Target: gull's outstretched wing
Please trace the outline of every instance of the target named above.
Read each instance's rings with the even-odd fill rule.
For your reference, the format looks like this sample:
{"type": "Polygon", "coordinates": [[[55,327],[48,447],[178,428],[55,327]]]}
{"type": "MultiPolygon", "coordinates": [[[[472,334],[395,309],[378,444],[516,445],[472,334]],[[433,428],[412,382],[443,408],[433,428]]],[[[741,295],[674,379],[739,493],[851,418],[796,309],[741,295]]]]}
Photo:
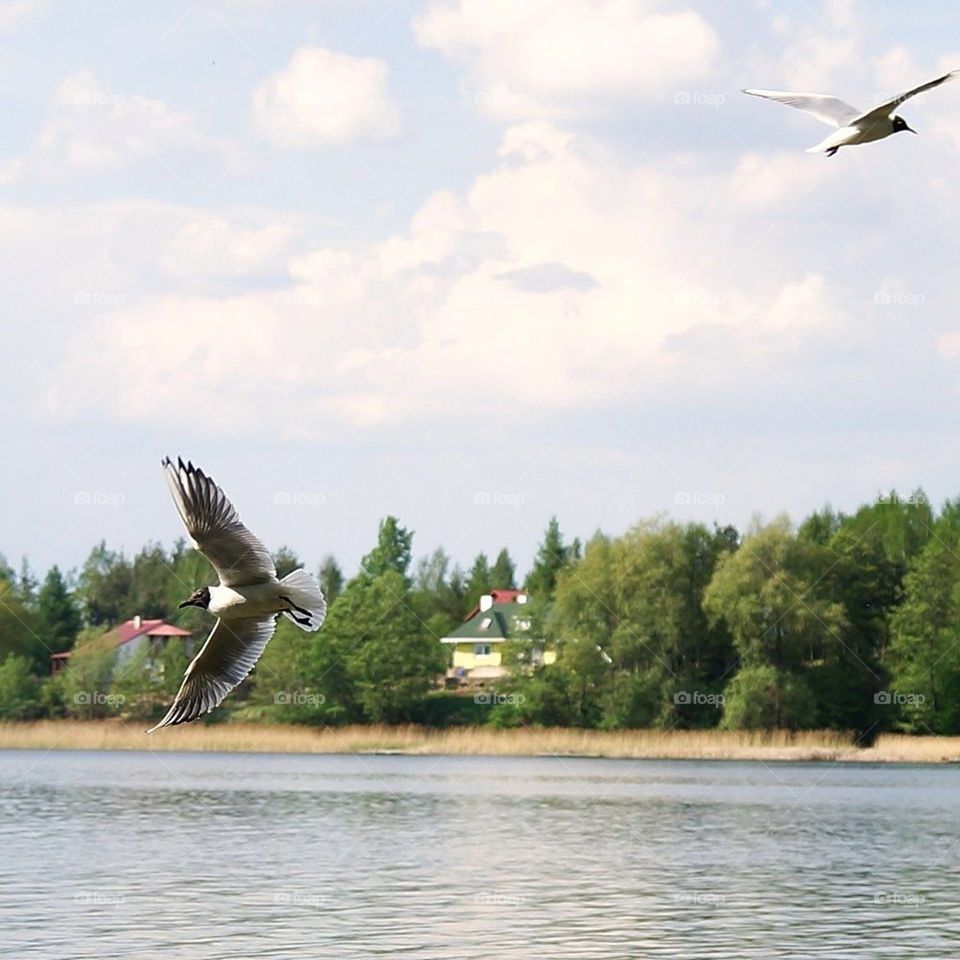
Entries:
{"type": "Polygon", "coordinates": [[[191,721],[218,706],[232,689],[245,679],[262,653],[275,630],[276,616],[272,614],[266,617],[234,619],[229,621],[218,620],[203,647],[187,668],[183,682],[167,714],[148,733],[163,727],[191,721]]]}
{"type": "Polygon", "coordinates": [[[856,118],[860,125],[867,126],[874,122],[891,117],[901,103],[918,94],[938,86],[956,76],[960,74],[960,70],[953,70],[933,80],[929,81],[899,95],[873,108],[856,118]]]}
{"type": "Polygon", "coordinates": [[[793,107],[815,117],[823,122],[836,127],[843,127],[862,114],[858,109],[835,97],[820,94],[752,89],[744,89],[744,93],[776,101],[793,107]]]}
{"type": "Polygon", "coordinates": [[[239,586],[276,579],[276,571],[272,558],[264,545],[241,522],[238,514],[217,484],[188,461],[185,465],[180,458],[175,464],[167,457],[163,462],[164,471],[177,509],[195,546],[213,565],[223,586],[239,586]]]}

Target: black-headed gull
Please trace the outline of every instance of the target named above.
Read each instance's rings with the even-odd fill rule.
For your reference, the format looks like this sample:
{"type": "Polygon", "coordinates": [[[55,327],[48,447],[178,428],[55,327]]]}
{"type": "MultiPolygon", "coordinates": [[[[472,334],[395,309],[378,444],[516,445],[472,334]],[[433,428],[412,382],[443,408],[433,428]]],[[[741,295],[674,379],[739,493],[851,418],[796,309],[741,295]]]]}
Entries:
{"type": "Polygon", "coordinates": [[[278,581],[274,562],[264,545],[241,522],[237,512],[216,483],[188,461],[178,460],[176,466],[168,457],[162,463],[174,502],[196,548],[210,561],[219,577],[219,584],[198,589],[179,607],[198,606],[219,617],[204,645],[186,670],[184,680],[166,716],[147,732],[193,720],[216,707],[249,674],[273,634],[278,614],[285,614],[305,631],[317,631],[325,618],[326,604],[318,584],[304,569],[298,569],[278,581]]]}
{"type": "Polygon", "coordinates": [[[831,157],[841,146],[857,145],[881,139],[905,130],[916,133],[903,119],[894,113],[899,104],[920,93],[935,87],[960,74],[960,70],[953,70],[936,79],[932,80],[903,93],[865,112],[861,111],[845,102],[829,95],[753,89],[744,89],[744,93],[777,101],[801,110],[838,129],[819,143],[808,149],[810,153],[824,151],[831,157]]]}

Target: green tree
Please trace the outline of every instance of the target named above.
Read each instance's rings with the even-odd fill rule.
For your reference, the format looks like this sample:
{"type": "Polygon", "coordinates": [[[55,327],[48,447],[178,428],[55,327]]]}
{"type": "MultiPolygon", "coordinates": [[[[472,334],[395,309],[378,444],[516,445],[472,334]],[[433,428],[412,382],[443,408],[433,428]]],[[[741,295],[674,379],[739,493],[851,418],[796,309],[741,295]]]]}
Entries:
{"type": "Polygon", "coordinates": [[[294,551],[287,546],[283,545],[276,550],[272,555],[277,572],[277,576],[281,579],[290,573],[302,567],[302,563],[294,551]]]}
{"type": "Polygon", "coordinates": [[[891,617],[891,640],[887,658],[891,689],[880,705],[893,721],[900,720],[908,731],[947,734],[960,733],[960,573],[960,499],[947,502],[933,528],[932,533],[904,579],[904,599],[891,617]],[[897,694],[898,704],[890,694],[897,694]]]}
{"type": "Polygon", "coordinates": [[[30,661],[26,656],[10,655],[0,665],[0,720],[30,720],[42,715],[43,709],[39,688],[39,681],[32,671],[30,661]]]}
{"type": "Polygon", "coordinates": [[[724,724],[733,724],[737,717],[763,717],[767,726],[812,727],[818,723],[809,684],[810,667],[823,662],[828,647],[840,638],[847,624],[842,606],[818,592],[813,571],[817,568],[815,548],[793,536],[788,518],[781,516],[767,526],[754,525],[737,551],[721,557],[704,597],[704,607],[713,624],[726,623],[740,659],[740,669],[770,667],[775,681],[767,684],[768,671],[757,673],[763,682],[730,682],[731,706],[725,709],[724,724]],[[746,702],[747,696],[760,697],[760,703],[746,702]]]}
{"type": "Polygon", "coordinates": [[[58,677],[66,710],[70,715],[85,719],[101,718],[116,713],[121,706],[112,690],[116,657],[116,651],[109,639],[101,633],[96,637],[81,637],[66,666],[58,677]]]}
{"type": "MultiPolygon", "coordinates": [[[[454,616],[449,609],[451,587],[446,575],[450,564],[450,558],[442,548],[438,548],[430,555],[419,561],[411,595],[411,602],[418,617],[424,624],[428,634],[437,639],[447,635],[461,618],[454,616]]],[[[458,590],[462,596],[462,586],[458,590]]]]}
{"type": "Polygon", "coordinates": [[[337,689],[329,676],[313,677],[311,658],[314,645],[327,644],[328,623],[324,624],[319,634],[306,634],[285,617],[281,617],[274,635],[256,666],[252,676],[251,702],[259,708],[261,717],[271,723],[298,723],[302,724],[336,722],[342,710],[336,698],[345,692],[337,689]]]}
{"type": "Polygon", "coordinates": [[[813,693],[803,676],[778,670],[770,664],[754,664],[742,667],[728,685],[724,697],[722,726],[727,729],[740,729],[801,728],[810,726],[817,709],[813,693]]]}
{"type": "Polygon", "coordinates": [[[24,603],[16,576],[0,558],[0,662],[10,655],[17,655],[26,658],[35,672],[42,674],[48,673],[50,652],[44,643],[40,633],[36,613],[24,603]]]}
{"type": "Polygon", "coordinates": [[[479,603],[480,596],[490,593],[492,585],[488,559],[482,551],[475,559],[468,575],[465,587],[465,594],[468,605],[472,607],[479,603]]]}
{"type": "Polygon", "coordinates": [[[78,582],[78,592],[82,603],[85,622],[90,625],[108,627],[115,625],[132,616],[136,611],[131,610],[131,598],[133,594],[133,570],[122,554],[107,549],[105,542],[101,541],[92,551],[81,569],[78,582]]]}
{"type": "Polygon", "coordinates": [[[448,580],[441,589],[437,597],[438,611],[444,614],[452,624],[463,622],[470,608],[468,604],[464,576],[459,566],[455,565],[448,580]]]}
{"type": "Polygon", "coordinates": [[[375,578],[362,575],[348,584],[331,610],[314,648],[314,663],[311,672],[317,692],[330,695],[340,708],[343,719],[390,723],[408,722],[414,719],[422,699],[445,668],[446,656],[441,644],[431,635],[414,610],[407,581],[399,570],[387,569],[375,578]]]}
{"type": "Polygon", "coordinates": [[[37,595],[36,615],[39,644],[44,655],[42,662],[35,664],[33,668],[42,674],[49,672],[49,653],[68,651],[72,649],[82,626],[80,611],[71,594],[58,567],[54,565],[48,572],[37,595]]]}
{"type": "Polygon", "coordinates": [[[371,552],[364,556],[361,562],[361,570],[364,575],[375,578],[390,570],[397,572],[406,580],[410,563],[413,534],[399,524],[397,518],[389,516],[380,522],[378,534],[378,543],[371,552]]]}
{"type": "Polygon", "coordinates": [[[327,554],[321,562],[318,574],[318,581],[329,608],[342,590],[344,582],[344,575],[333,554],[327,554]]]}
{"type": "Polygon", "coordinates": [[[111,626],[137,615],[147,618],[166,618],[170,609],[170,597],[174,589],[175,579],[172,561],[161,544],[149,543],[134,556],[130,571],[131,576],[130,595],[117,606],[118,618],[106,625],[111,626]]]}
{"type": "Polygon", "coordinates": [[[506,547],[504,547],[498,554],[493,565],[490,569],[489,578],[492,587],[496,589],[516,589],[516,574],[515,565],[506,547]]]}
{"type": "Polygon", "coordinates": [[[553,619],[561,644],[570,637],[589,643],[608,663],[603,725],[611,727],[672,726],[701,726],[717,724],[719,715],[708,695],[719,693],[735,658],[725,626],[708,622],[701,601],[719,557],[730,550],[728,534],[696,524],[682,525],[659,518],[638,524],[621,538],[611,539],[599,533],[589,540],[582,560],[562,573],[558,581],[553,619]]]}
{"type": "Polygon", "coordinates": [[[556,516],[550,518],[543,540],[539,546],[532,569],[526,578],[526,588],[532,596],[547,600],[552,599],[558,576],[567,565],[570,559],[569,550],[564,544],[556,516]]]}
{"type": "MultiPolygon", "coordinates": [[[[898,718],[879,695],[890,684],[885,659],[890,640],[892,617],[903,599],[904,581],[909,565],[928,540],[933,523],[932,512],[921,490],[905,498],[893,493],[857,510],[853,516],[840,518],[832,526],[834,531],[826,542],[818,538],[814,552],[819,551],[818,591],[843,605],[846,627],[824,645],[824,659],[810,672],[810,682],[819,706],[820,725],[856,730],[867,741],[898,718]]],[[[798,539],[802,540],[810,526],[809,519],[801,528],[798,539]]]]}

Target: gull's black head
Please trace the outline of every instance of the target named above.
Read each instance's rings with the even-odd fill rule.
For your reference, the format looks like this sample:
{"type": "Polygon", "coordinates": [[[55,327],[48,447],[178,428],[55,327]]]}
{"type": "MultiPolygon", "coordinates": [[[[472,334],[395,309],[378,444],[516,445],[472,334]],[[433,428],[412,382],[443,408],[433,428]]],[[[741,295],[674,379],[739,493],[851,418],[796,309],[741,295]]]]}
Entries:
{"type": "Polygon", "coordinates": [[[196,606],[206,610],[209,606],[210,600],[210,594],[209,587],[205,586],[196,590],[189,598],[178,605],[180,609],[190,606],[196,606]]]}
{"type": "Polygon", "coordinates": [[[905,120],[899,116],[892,117],[893,133],[905,131],[916,133],[918,132],[909,127],[905,120]]]}

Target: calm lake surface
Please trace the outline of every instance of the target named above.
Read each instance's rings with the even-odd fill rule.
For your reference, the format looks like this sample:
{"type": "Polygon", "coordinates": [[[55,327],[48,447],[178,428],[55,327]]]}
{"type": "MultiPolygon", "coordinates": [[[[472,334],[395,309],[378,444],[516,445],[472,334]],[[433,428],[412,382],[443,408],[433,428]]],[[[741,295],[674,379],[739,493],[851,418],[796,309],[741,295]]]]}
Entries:
{"type": "Polygon", "coordinates": [[[0,751],[0,955],[18,958],[204,958],[492,958],[894,958],[960,958],[960,766],[725,763],[571,759],[0,751]]]}

